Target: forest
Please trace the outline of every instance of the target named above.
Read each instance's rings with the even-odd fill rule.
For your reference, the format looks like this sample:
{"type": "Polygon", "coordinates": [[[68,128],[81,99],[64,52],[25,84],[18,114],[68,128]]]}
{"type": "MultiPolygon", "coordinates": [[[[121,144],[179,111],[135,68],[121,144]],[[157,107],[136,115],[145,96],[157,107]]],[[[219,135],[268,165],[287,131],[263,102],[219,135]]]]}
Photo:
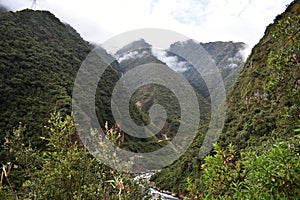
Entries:
{"type": "MultiPolygon", "coordinates": [[[[211,102],[207,94],[207,88],[197,87],[197,99],[203,113],[193,141],[184,154],[170,165],[156,172],[147,180],[136,179],[139,174],[117,170],[102,163],[89,152],[80,137],[72,114],[72,94],[76,75],[83,61],[95,46],[84,40],[70,25],[63,23],[55,16],[47,11],[36,11],[28,9],[15,12],[1,10],[0,17],[0,156],[1,163],[0,199],[129,199],[159,199],[152,193],[153,189],[171,194],[178,199],[299,199],[300,195],[300,34],[300,0],[295,0],[267,27],[261,40],[255,45],[245,63],[238,62],[236,71],[228,68],[220,68],[226,85],[227,99],[224,127],[217,141],[208,155],[201,159],[198,154],[209,126],[211,102]]],[[[113,89],[123,74],[132,67],[146,63],[166,64],[153,56],[150,51],[144,50],[146,56],[139,60],[114,61],[105,71],[103,78],[98,83],[95,100],[95,111],[100,125],[104,131],[104,135],[95,134],[98,143],[107,159],[118,165],[117,151],[106,146],[103,141],[108,140],[122,149],[142,153],[152,152],[167,145],[173,139],[180,122],[177,110],[170,109],[178,106],[174,96],[169,90],[153,85],[143,87],[135,92],[129,102],[130,114],[137,124],[144,125],[149,123],[149,109],[152,104],[159,103],[165,107],[168,115],[164,128],[155,136],[148,138],[136,138],[120,130],[110,108],[113,89]]],[[[227,60],[242,48],[243,43],[227,43],[217,42],[202,44],[220,65],[228,65],[227,60]]],[[[183,74],[193,84],[201,82],[191,69],[183,74]]],[[[132,159],[122,165],[136,165],[132,159]]],[[[178,48],[174,43],[171,47],[178,48]]],[[[102,59],[101,64],[107,64],[102,59]]]]}

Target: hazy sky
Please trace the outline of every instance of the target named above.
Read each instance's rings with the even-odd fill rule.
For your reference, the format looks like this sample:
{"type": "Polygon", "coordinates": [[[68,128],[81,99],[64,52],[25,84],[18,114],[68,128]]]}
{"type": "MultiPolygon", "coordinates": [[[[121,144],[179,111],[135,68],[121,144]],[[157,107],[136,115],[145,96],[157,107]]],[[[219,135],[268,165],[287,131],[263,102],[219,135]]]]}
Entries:
{"type": "MultiPolygon", "coordinates": [[[[36,0],[36,5],[34,9],[48,10],[55,14],[62,21],[68,23],[74,27],[81,35],[86,40],[98,43],[102,43],[113,36],[123,32],[141,28],[163,28],[178,32],[196,40],[201,42],[218,41],[239,41],[244,42],[252,46],[256,44],[262,36],[267,25],[271,23],[276,16],[284,11],[286,7],[293,0],[36,0]]],[[[33,0],[0,0],[1,3],[15,11],[31,7],[33,0]]]]}

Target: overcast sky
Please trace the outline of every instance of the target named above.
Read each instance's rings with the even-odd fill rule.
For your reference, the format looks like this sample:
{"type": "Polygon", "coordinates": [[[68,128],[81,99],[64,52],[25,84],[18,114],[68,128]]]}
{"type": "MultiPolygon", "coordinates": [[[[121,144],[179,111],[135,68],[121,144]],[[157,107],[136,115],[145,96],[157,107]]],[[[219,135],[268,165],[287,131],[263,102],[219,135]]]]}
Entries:
{"type": "MultiPolygon", "coordinates": [[[[267,25],[271,23],[276,16],[284,11],[286,7],[293,0],[37,0],[34,9],[48,10],[55,14],[61,21],[68,23],[74,27],[81,35],[86,40],[100,44],[113,36],[123,32],[141,28],[163,28],[178,32],[196,40],[201,42],[218,41],[229,41],[244,42],[252,46],[256,44],[262,36],[267,25]]],[[[26,8],[31,8],[33,0],[0,0],[1,3],[13,10],[20,10],[26,8]]]]}

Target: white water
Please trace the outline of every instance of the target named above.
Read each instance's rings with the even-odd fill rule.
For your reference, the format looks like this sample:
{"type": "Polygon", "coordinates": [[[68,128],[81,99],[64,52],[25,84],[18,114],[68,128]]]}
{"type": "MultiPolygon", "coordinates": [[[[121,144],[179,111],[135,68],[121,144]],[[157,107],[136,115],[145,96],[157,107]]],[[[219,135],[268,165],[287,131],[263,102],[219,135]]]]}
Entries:
{"type": "Polygon", "coordinates": [[[159,199],[164,200],[178,200],[180,199],[171,195],[160,192],[153,188],[150,188],[150,192],[152,196],[152,198],[150,199],[155,200],[159,199]]]}
{"type": "MultiPolygon", "coordinates": [[[[151,200],[159,200],[157,199],[166,200],[180,200],[180,199],[169,194],[168,194],[161,192],[154,188],[150,187],[150,190],[151,200]]],[[[143,183],[149,183],[150,177],[156,172],[147,172],[149,173],[144,173],[140,174],[135,177],[135,180],[137,180],[137,182],[143,186],[143,183]]]]}

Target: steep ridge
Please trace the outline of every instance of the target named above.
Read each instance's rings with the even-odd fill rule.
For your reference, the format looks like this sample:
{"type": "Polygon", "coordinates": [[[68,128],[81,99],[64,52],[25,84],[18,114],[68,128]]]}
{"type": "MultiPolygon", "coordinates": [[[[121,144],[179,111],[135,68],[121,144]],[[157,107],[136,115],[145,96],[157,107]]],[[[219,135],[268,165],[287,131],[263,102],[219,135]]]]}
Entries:
{"type": "MultiPolygon", "coordinates": [[[[156,84],[149,84],[141,87],[136,90],[132,96],[132,99],[136,104],[144,113],[149,114],[148,112],[152,105],[159,104],[165,108],[167,112],[167,118],[166,123],[163,127],[161,131],[153,137],[141,140],[139,139],[127,137],[127,141],[124,145],[132,150],[136,151],[145,152],[152,151],[160,148],[166,144],[170,140],[174,137],[179,125],[180,113],[180,108],[179,103],[175,96],[169,89],[156,84]]],[[[116,52],[115,56],[120,64],[121,70],[125,73],[130,70],[141,65],[146,64],[160,64],[165,65],[167,64],[160,60],[153,54],[152,46],[144,40],[140,39],[126,45],[116,52]]],[[[206,99],[204,99],[201,95],[197,94],[200,108],[202,112],[201,119],[201,123],[208,119],[209,113],[209,105],[206,99]]]]}
{"type": "MultiPolygon", "coordinates": [[[[71,100],[74,81],[78,70],[81,64],[93,47],[81,38],[79,34],[71,27],[61,22],[52,13],[45,11],[41,11],[23,10],[15,13],[11,12],[4,12],[0,13],[0,28],[1,32],[0,36],[1,40],[0,45],[0,94],[1,92],[0,101],[0,133],[2,142],[8,132],[10,132],[21,123],[26,126],[26,136],[30,142],[36,145],[40,144],[40,137],[43,133],[44,127],[53,111],[59,111],[67,114],[71,114],[71,100]]],[[[115,124],[110,109],[110,96],[115,83],[119,78],[119,73],[109,66],[98,84],[99,88],[96,94],[96,105],[99,122],[103,127],[106,120],[111,125],[115,124]]],[[[115,66],[118,67],[118,63],[114,63],[115,66]]]]}
{"type": "MultiPolygon", "coordinates": [[[[201,46],[211,55],[220,71],[222,78],[226,81],[231,75],[230,82],[227,82],[227,89],[229,88],[243,64],[243,60],[240,53],[243,49],[244,44],[242,43],[225,42],[199,43],[191,40],[172,44],[168,50],[153,49],[151,45],[144,40],[141,39],[128,44],[119,50],[115,55],[120,64],[120,67],[124,73],[134,68],[147,63],[154,63],[165,64],[188,80],[197,92],[201,113],[201,127],[197,134],[196,140],[190,149],[188,155],[183,158],[184,162],[185,163],[190,161],[190,156],[194,156],[195,152],[200,151],[196,144],[202,142],[203,136],[202,132],[205,132],[207,126],[202,126],[207,123],[210,116],[210,106],[208,102],[209,96],[208,89],[203,79],[190,63],[173,52],[181,52],[183,55],[198,48],[201,46]]],[[[143,139],[144,143],[141,143],[133,138],[128,138],[125,146],[129,147],[131,150],[136,149],[143,152],[147,152],[147,149],[153,150],[160,147],[168,140],[172,139],[177,131],[178,123],[176,120],[180,117],[178,112],[179,106],[174,95],[164,88],[160,87],[157,85],[148,85],[138,89],[133,95],[132,98],[143,112],[147,113],[151,106],[158,103],[162,105],[167,109],[168,115],[168,120],[161,132],[154,138],[147,139],[143,139]],[[144,142],[152,144],[152,147],[146,146],[144,142]],[[162,141],[162,143],[153,143],[156,141],[162,141]]],[[[195,171],[200,166],[196,166],[192,171],[195,171]]],[[[186,174],[182,172],[182,177],[186,176],[186,174]]],[[[168,174],[173,174],[169,170],[168,174]]]]}
{"type": "MultiPolygon", "coordinates": [[[[253,48],[252,52],[241,71],[237,79],[229,91],[227,103],[227,115],[223,132],[218,141],[219,145],[224,148],[230,144],[234,145],[238,153],[251,151],[258,155],[267,150],[266,147],[272,146],[279,141],[287,141],[297,133],[294,131],[299,125],[299,118],[300,112],[299,108],[300,96],[299,78],[300,70],[300,42],[299,26],[300,12],[300,1],[296,0],[290,5],[283,14],[279,15],[274,19],[274,23],[268,26],[263,37],[257,45],[253,48]]],[[[156,174],[151,178],[159,188],[168,190],[175,193],[184,195],[194,191],[196,193],[201,196],[206,189],[204,181],[202,177],[204,160],[199,159],[197,150],[203,141],[200,139],[193,144],[190,150],[181,158],[168,167],[156,174]]],[[[230,193],[229,188],[224,188],[224,191],[230,193]]],[[[225,177],[230,175],[221,171],[225,177]]],[[[213,182],[211,187],[219,183],[213,182]]],[[[215,193],[222,194],[220,190],[215,193]]],[[[220,174],[220,180],[223,176],[220,174]]],[[[229,152],[227,150],[224,155],[229,152]]]]}
{"type": "Polygon", "coordinates": [[[126,72],[132,69],[137,66],[149,63],[158,63],[163,64],[162,62],[158,60],[154,55],[153,57],[151,50],[152,46],[143,39],[139,39],[141,40],[134,41],[126,45],[117,51],[114,55],[119,63],[121,71],[126,72]]]}
{"type": "Polygon", "coordinates": [[[299,54],[299,1],[296,1],[287,8],[286,12],[276,17],[273,24],[268,26],[263,37],[257,45],[253,48],[252,52],[239,76],[231,90],[228,100],[227,117],[223,135],[220,139],[220,143],[225,146],[230,143],[237,145],[241,149],[248,147],[254,147],[260,144],[264,141],[277,138],[285,138],[290,135],[294,134],[293,130],[300,114],[299,105],[299,83],[300,79],[299,54]]]}
{"type": "MultiPolygon", "coordinates": [[[[0,12],[0,144],[1,175],[0,184],[0,199],[99,199],[118,198],[118,193],[114,193],[115,187],[109,183],[116,175],[114,171],[96,160],[80,143],[75,126],[74,120],[71,116],[74,83],[77,73],[83,62],[94,47],[82,39],[78,33],[69,25],[63,23],[50,12],[44,11],[23,10],[18,12],[0,12]]],[[[100,124],[104,129],[106,120],[109,127],[113,127],[115,123],[111,111],[111,97],[112,91],[121,74],[117,62],[113,62],[110,67],[105,61],[114,59],[105,50],[98,47],[97,64],[106,69],[98,83],[95,98],[95,110],[100,124]]],[[[125,187],[130,187],[131,192],[126,192],[127,197],[131,200],[141,196],[141,191],[134,181],[126,176],[126,180],[122,178],[125,187]],[[129,193],[133,193],[130,198],[129,193]]],[[[140,117],[141,113],[133,103],[129,103],[131,108],[130,113],[134,120],[143,122],[140,117]]],[[[84,97],[86,91],[79,91],[80,95],[84,97]]],[[[93,76],[88,69],[86,74],[93,76]]],[[[89,83],[89,77],[84,82],[89,83]]],[[[83,120],[90,120],[88,117],[83,120]]]]}
{"type": "MultiPolygon", "coordinates": [[[[224,82],[225,88],[227,90],[230,88],[235,79],[238,74],[244,63],[242,55],[242,51],[245,49],[245,44],[240,42],[239,43],[229,42],[218,42],[200,43],[191,39],[186,41],[173,43],[168,50],[170,55],[174,52],[178,52],[182,55],[187,54],[198,56],[194,52],[200,46],[207,51],[215,63],[221,75],[224,82]]],[[[210,95],[208,91],[205,87],[205,82],[201,76],[190,63],[186,63],[188,64],[184,67],[187,69],[183,71],[182,74],[202,95],[208,99],[210,99],[210,95]]],[[[178,57],[178,60],[181,60],[178,55],[173,55],[178,57]]]]}
{"type": "MultiPolygon", "coordinates": [[[[142,39],[131,43],[120,49],[115,55],[119,61],[121,69],[125,72],[146,63],[163,63],[186,78],[198,93],[199,103],[201,107],[201,124],[197,133],[195,141],[184,156],[170,167],[153,177],[159,177],[157,180],[159,187],[175,191],[167,186],[171,184],[173,188],[186,188],[186,177],[193,173],[197,173],[200,169],[200,163],[196,157],[199,147],[203,139],[204,134],[207,129],[206,124],[210,116],[208,99],[203,98],[206,93],[206,98],[209,98],[207,86],[201,76],[193,76],[196,74],[194,67],[183,58],[173,52],[182,52],[183,55],[199,48],[200,44],[206,47],[206,51],[211,55],[220,71],[222,78],[227,79],[231,74],[233,80],[235,78],[232,74],[236,72],[235,77],[243,65],[243,60],[240,53],[243,48],[243,43],[223,42],[206,43],[204,44],[194,42],[193,40],[172,44],[168,50],[163,50],[151,49],[151,45],[142,39]],[[165,177],[174,177],[174,179],[166,181],[165,177]],[[190,164],[192,159],[195,165],[190,164]]],[[[173,102],[174,96],[163,88],[160,88],[156,85],[148,85],[138,89],[133,95],[133,99],[146,114],[152,104],[161,103],[169,111],[170,117],[162,131],[157,135],[157,139],[164,141],[167,138],[171,139],[176,132],[178,113],[175,108],[176,102],[173,102]]],[[[136,148],[143,152],[148,148],[133,139],[134,142],[127,144],[132,149],[136,148]]],[[[228,89],[233,81],[231,79],[231,83],[227,85],[228,89]]],[[[161,147],[159,145],[155,147],[161,147]]]]}

